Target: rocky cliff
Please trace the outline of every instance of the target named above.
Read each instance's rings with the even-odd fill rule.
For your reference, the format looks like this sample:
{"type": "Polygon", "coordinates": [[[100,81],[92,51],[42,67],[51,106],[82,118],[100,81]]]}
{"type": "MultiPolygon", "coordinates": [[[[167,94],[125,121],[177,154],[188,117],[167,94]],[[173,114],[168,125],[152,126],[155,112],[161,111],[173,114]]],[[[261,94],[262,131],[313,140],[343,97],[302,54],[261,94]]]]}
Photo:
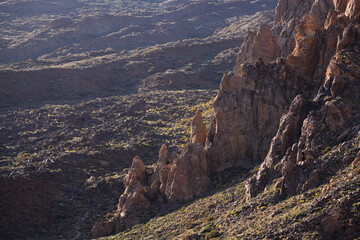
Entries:
{"type": "Polygon", "coordinates": [[[324,181],[321,177],[321,173],[328,170],[334,162],[328,162],[318,159],[324,147],[335,143],[342,143],[346,137],[353,137],[357,134],[358,128],[357,116],[359,112],[356,101],[358,94],[357,90],[359,75],[359,60],[357,56],[359,52],[359,2],[353,1],[335,1],[334,5],[330,7],[326,18],[322,18],[323,14],[317,15],[320,11],[314,11],[316,6],[325,6],[325,1],[321,2],[315,1],[310,14],[304,16],[298,23],[295,29],[295,47],[292,53],[287,57],[286,62],[301,76],[305,76],[309,81],[304,86],[315,83],[315,88],[308,94],[302,90],[293,101],[291,105],[281,119],[279,128],[275,136],[272,140],[270,148],[256,176],[251,179],[247,186],[247,197],[250,198],[254,196],[276,178],[280,177],[279,186],[286,197],[306,191],[318,185],[324,181]]]}
{"type": "MultiPolygon", "coordinates": [[[[334,77],[331,72],[334,64],[332,58],[341,50],[348,47],[353,48],[355,53],[358,49],[356,30],[357,29],[356,2],[342,3],[326,1],[304,1],[299,4],[295,4],[290,1],[279,1],[276,11],[274,26],[271,30],[266,24],[261,26],[258,32],[249,32],[239,52],[234,77],[224,76],[218,95],[215,100],[214,105],[215,114],[207,139],[207,153],[211,162],[217,162],[225,168],[233,166],[250,166],[259,163],[265,157],[270,145],[271,139],[276,133],[282,116],[298,94],[303,95],[296,100],[302,102],[315,98],[318,90],[324,91],[324,83],[331,85],[328,77],[334,77]],[[281,39],[286,31],[293,33],[293,37],[285,39],[289,42],[293,40],[294,44],[286,44],[281,39]],[[310,14],[306,14],[304,10],[308,9],[310,14]],[[294,29],[291,25],[296,22],[294,29]],[[220,157],[215,154],[224,155],[220,157]],[[230,149],[225,151],[220,149],[230,149]]],[[[337,79],[334,88],[337,93],[344,90],[344,82],[337,79]]],[[[303,119],[298,119],[300,126],[303,119]]],[[[293,103],[294,109],[298,105],[293,103]]],[[[333,93],[330,97],[336,97],[333,93]]],[[[224,169],[216,167],[214,169],[224,169]]]]}
{"type": "Polygon", "coordinates": [[[125,178],[125,191],[120,197],[116,212],[111,218],[105,221],[95,223],[92,229],[92,235],[95,237],[112,234],[126,229],[140,222],[141,216],[148,211],[149,208],[156,209],[166,204],[177,204],[194,198],[199,196],[212,185],[208,173],[206,157],[205,151],[202,145],[205,139],[205,132],[204,125],[200,111],[197,111],[191,123],[192,128],[191,132],[192,140],[182,150],[179,156],[175,154],[170,157],[164,144],[159,151],[159,158],[155,168],[146,168],[143,162],[138,156],[134,157],[131,168],[125,178]]]}
{"type": "MultiPolygon", "coordinates": [[[[271,185],[278,189],[284,198],[305,192],[329,181],[332,172],[349,166],[354,155],[360,155],[353,150],[349,156],[342,159],[324,157],[324,148],[338,145],[341,151],[358,139],[360,127],[359,123],[360,110],[358,102],[359,97],[360,61],[360,2],[355,0],[310,0],[300,1],[280,0],[277,6],[273,28],[263,24],[258,31],[249,31],[240,49],[233,77],[225,74],[221,82],[220,89],[213,103],[214,112],[205,141],[203,124],[199,111],[192,122],[191,142],[182,151],[181,156],[174,159],[167,158],[165,146],[160,151],[159,162],[146,184],[149,190],[144,193],[140,187],[133,191],[140,199],[144,195],[150,202],[160,198],[162,203],[178,203],[199,196],[210,184],[208,176],[236,167],[249,168],[261,163],[257,173],[246,182],[246,197],[249,201],[271,185]]],[[[330,236],[339,229],[343,216],[336,213],[327,215],[322,221],[325,235],[330,236]]],[[[125,205],[121,203],[128,194],[125,190],[125,197],[121,196],[118,211],[123,211],[125,205]]],[[[131,176],[131,170],[127,178],[138,184],[141,180],[131,176]]],[[[95,224],[92,232],[96,235],[101,235],[95,224]]],[[[348,176],[354,177],[359,171],[348,176]]],[[[353,162],[354,167],[359,166],[353,162]]]]}

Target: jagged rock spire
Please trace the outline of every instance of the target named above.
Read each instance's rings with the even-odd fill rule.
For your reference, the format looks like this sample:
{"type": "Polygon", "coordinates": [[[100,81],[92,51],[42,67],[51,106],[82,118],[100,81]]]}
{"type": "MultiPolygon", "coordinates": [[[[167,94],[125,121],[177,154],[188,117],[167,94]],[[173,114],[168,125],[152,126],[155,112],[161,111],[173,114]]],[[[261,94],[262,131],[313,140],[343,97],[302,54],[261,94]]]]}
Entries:
{"type": "Polygon", "coordinates": [[[201,110],[197,110],[193,119],[191,123],[191,143],[198,143],[204,146],[206,137],[206,128],[202,117],[201,110]]]}

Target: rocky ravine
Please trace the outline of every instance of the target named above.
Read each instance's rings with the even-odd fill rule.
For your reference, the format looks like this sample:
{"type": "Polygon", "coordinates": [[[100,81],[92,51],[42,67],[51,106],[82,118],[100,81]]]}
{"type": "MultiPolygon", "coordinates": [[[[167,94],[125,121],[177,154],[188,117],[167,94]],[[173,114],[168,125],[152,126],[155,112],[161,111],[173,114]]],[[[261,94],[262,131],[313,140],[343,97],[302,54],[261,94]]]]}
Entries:
{"type": "MultiPolygon", "coordinates": [[[[141,160],[134,158],[132,169],[127,176],[128,185],[125,192],[120,198],[117,212],[110,221],[95,224],[92,231],[95,236],[116,232],[139,222],[139,217],[151,204],[160,205],[156,199],[161,198],[161,202],[176,203],[198,196],[200,192],[208,186],[207,176],[234,167],[250,168],[261,163],[257,173],[246,181],[244,196],[250,202],[256,205],[257,195],[263,198],[269,188],[274,196],[268,198],[275,204],[282,199],[299,196],[307,196],[308,192],[322,184],[330,184],[321,189],[321,198],[313,201],[320,207],[331,196],[336,205],[331,205],[321,214],[315,215],[292,227],[294,237],[303,228],[309,231],[314,231],[319,238],[334,238],[341,236],[351,239],[358,236],[359,217],[352,208],[359,200],[359,149],[358,142],[360,126],[358,120],[360,112],[358,103],[359,95],[360,63],[360,2],[355,0],[323,1],[304,0],[299,4],[285,0],[280,0],[277,7],[273,29],[263,24],[258,31],[248,33],[238,55],[234,76],[224,75],[217,96],[214,101],[214,115],[205,142],[200,136],[198,143],[192,142],[183,148],[181,155],[167,160],[165,147],[161,147],[159,161],[155,169],[140,169],[136,163],[141,160]],[[344,193],[339,195],[332,191],[336,186],[334,178],[335,174],[339,185],[347,181],[351,186],[351,194],[344,193]],[[179,176],[182,183],[191,182],[195,176],[198,184],[178,184],[174,176],[179,176]],[[192,165],[193,174],[187,175],[189,171],[179,165],[192,165]],[[337,149],[340,155],[333,156],[335,151],[330,149],[337,149]],[[153,188],[158,189],[154,199],[153,188]],[[313,221],[306,227],[306,221],[313,221]]],[[[194,131],[202,136],[201,123],[197,123],[201,118],[198,112],[193,121],[194,131]]],[[[201,238],[206,231],[201,231],[186,238],[201,238]]]]}
{"type": "Polygon", "coordinates": [[[236,51],[248,29],[256,27],[260,22],[270,22],[273,18],[272,10],[276,4],[276,0],[246,1],[194,1],[190,0],[170,1],[127,1],[119,0],[108,2],[78,1],[67,2],[61,1],[41,1],[31,2],[25,1],[5,1],[0,4],[1,19],[0,60],[0,106],[11,106],[28,102],[81,99],[96,96],[100,97],[121,94],[135,93],[140,90],[198,88],[216,88],[223,72],[231,71],[230,67],[234,65],[236,51]]]}

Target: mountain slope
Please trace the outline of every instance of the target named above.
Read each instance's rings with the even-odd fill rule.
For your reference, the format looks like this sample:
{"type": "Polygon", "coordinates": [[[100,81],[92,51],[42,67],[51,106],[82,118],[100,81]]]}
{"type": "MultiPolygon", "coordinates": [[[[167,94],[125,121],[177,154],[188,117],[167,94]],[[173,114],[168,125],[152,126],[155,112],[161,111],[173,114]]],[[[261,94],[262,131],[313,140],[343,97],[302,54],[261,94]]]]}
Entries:
{"type": "MultiPolygon", "coordinates": [[[[359,181],[360,177],[359,122],[360,110],[358,106],[360,70],[359,54],[360,50],[360,5],[358,1],[303,1],[311,12],[298,11],[300,6],[279,2],[273,29],[263,25],[257,32],[249,32],[240,51],[234,76],[224,75],[217,96],[214,101],[214,115],[210,124],[204,148],[195,153],[189,148],[200,143],[192,142],[184,147],[180,158],[170,159],[170,163],[163,163],[161,149],[157,169],[171,168],[166,181],[161,180],[165,175],[160,175],[160,206],[157,201],[150,221],[146,208],[137,207],[137,213],[125,207],[131,201],[130,194],[140,194],[149,200],[149,207],[152,202],[151,193],[156,177],[144,182],[129,173],[130,184],[120,198],[116,213],[121,217],[109,220],[122,223],[137,217],[142,224],[110,238],[115,239],[144,237],[164,239],[173,238],[197,239],[217,237],[228,239],[283,239],[340,239],[359,239],[359,181]],[[198,190],[195,186],[184,186],[172,178],[173,174],[193,178],[185,173],[177,171],[181,162],[193,162],[206,150],[206,164],[204,168],[201,156],[197,164],[207,170],[207,175],[212,177],[212,182],[221,191],[207,193],[200,199],[190,202],[182,208],[168,213],[163,210],[175,205],[168,189],[180,188],[179,194],[198,190]],[[289,55],[283,56],[289,46],[277,34],[276,30],[280,26],[293,33],[293,48],[289,55]],[[236,167],[248,168],[261,163],[248,178],[237,177],[231,182],[231,173],[236,174],[236,167]],[[131,191],[131,181],[144,184],[144,191],[131,191]],[[271,45],[262,52],[254,51],[259,46],[270,41],[271,45]],[[224,180],[233,187],[223,189],[218,182],[224,180]],[[164,194],[161,189],[164,184],[166,188],[164,194]],[[262,53],[267,58],[262,60],[262,53]],[[295,21],[295,25],[287,24],[295,21]]],[[[197,178],[204,179],[203,173],[198,172],[197,178]]],[[[132,171],[136,171],[133,161],[132,171]]]]}
{"type": "Polygon", "coordinates": [[[24,1],[7,1],[0,3],[1,19],[0,64],[0,106],[20,105],[25,102],[46,102],[89,98],[95,96],[99,97],[133,93],[143,90],[197,88],[216,88],[221,74],[231,70],[235,60],[234,56],[248,28],[255,28],[259,22],[272,22],[272,10],[276,4],[274,0],[250,1],[128,1],[119,0],[108,2],[78,1],[67,2],[59,1],[35,1],[27,8],[30,2],[24,1]]]}

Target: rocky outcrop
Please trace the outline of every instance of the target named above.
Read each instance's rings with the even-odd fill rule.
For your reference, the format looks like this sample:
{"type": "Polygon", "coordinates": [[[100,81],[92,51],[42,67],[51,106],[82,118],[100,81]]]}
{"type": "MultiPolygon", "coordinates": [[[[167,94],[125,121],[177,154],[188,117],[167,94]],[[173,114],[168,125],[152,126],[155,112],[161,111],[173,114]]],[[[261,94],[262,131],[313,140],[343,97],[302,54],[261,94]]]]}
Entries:
{"type": "Polygon", "coordinates": [[[317,28],[316,21],[314,17],[310,15],[306,15],[300,20],[295,29],[295,41],[296,45],[293,51],[287,58],[287,62],[296,72],[302,76],[312,76],[317,62],[318,62],[318,50],[320,43],[320,37],[317,28]]]}
{"type": "Polygon", "coordinates": [[[172,204],[190,200],[198,196],[211,186],[211,182],[208,176],[208,170],[206,158],[206,154],[203,144],[205,140],[205,126],[202,119],[201,112],[197,111],[191,125],[191,142],[185,145],[179,157],[176,154],[174,159],[168,157],[168,152],[164,144],[159,151],[159,158],[155,169],[150,168],[146,168],[142,160],[138,156],[134,157],[131,167],[124,180],[126,189],[119,199],[116,214],[110,219],[95,223],[92,229],[92,236],[97,237],[112,234],[121,231],[134,225],[140,222],[139,217],[148,211],[149,207],[158,208],[167,203],[172,204]]]}
{"type": "Polygon", "coordinates": [[[128,173],[125,178],[125,191],[120,197],[115,216],[111,219],[107,221],[95,223],[91,231],[94,237],[98,237],[115,233],[125,229],[140,222],[138,218],[150,205],[150,201],[145,197],[145,191],[141,183],[145,181],[145,166],[143,162],[137,155],[133,160],[132,165],[128,173]]]}
{"type": "Polygon", "coordinates": [[[125,178],[125,187],[127,187],[131,179],[134,178],[141,183],[143,183],[145,180],[145,166],[143,162],[140,158],[139,156],[135,156],[133,159],[131,167],[126,177],[125,178]]]}
{"type": "Polygon", "coordinates": [[[279,55],[277,52],[278,51],[276,43],[276,38],[273,36],[271,28],[266,24],[261,24],[259,31],[249,31],[245,37],[244,41],[237,56],[237,59],[235,71],[234,71],[236,76],[238,74],[239,68],[242,63],[254,63],[258,58],[262,58],[265,63],[267,63],[275,59],[275,57],[279,55]]]}
{"type": "Polygon", "coordinates": [[[202,145],[206,144],[205,143],[206,135],[206,128],[202,118],[201,111],[199,110],[197,110],[193,119],[191,123],[191,129],[190,138],[192,143],[198,143],[202,145]]]}
{"type": "Polygon", "coordinates": [[[276,60],[278,61],[267,64],[260,60],[253,64],[245,64],[241,65],[238,76],[229,77],[225,75],[222,80],[219,92],[214,101],[214,116],[211,123],[205,146],[209,168],[213,172],[221,171],[227,168],[236,167],[242,167],[249,168],[261,162],[265,157],[272,138],[275,134],[282,114],[299,91],[306,91],[303,83],[304,79],[296,75],[294,71],[289,67],[283,59],[276,60]]]}
{"type": "MultiPolygon", "coordinates": [[[[105,232],[117,231],[137,223],[139,213],[150,206],[156,204],[177,203],[197,197],[211,185],[209,174],[236,167],[249,168],[261,163],[259,170],[246,184],[246,198],[250,199],[274,182],[275,187],[280,189],[283,196],[289,196],[307,191],[323,182],[323,173],[335,163],[330,159],[324,162],[319,157],[326,143],[343,142],[350,136],[358,135],[359,125],[354,119],[354,107],[360,112],[356,99],[360,98],[359,89],[350,87],[359,85],[360,73],[359,45],[360,37],[358,1],[350,0],[345,1],[307,0],[296,2],[288,0],[280,0],[278,6],[273,29],[263,24],[258,32],[249,32],[239,54],[234,76],[224,75],[221,82],[219,91],[213,103],[214,114],[205,140],[205,130],[200,111],[197,111],[192,123],[191,140],[182,150],[181,156],[169,159],[165,145],[160,149],[159,160],[155,169],[146,174],[146,169],[136,157],[126,179],[126,190],[120,199],[115,223],[110,227],[101,223],[98,228],[105,232]],[[351,96],[351,100],[343,100],[344,95],[351,96]],[[285,37],[290,33],[295,35],[292,39],[285,37]]],[[[323,228],[329,230],[334,219],[324,219],[323,228]]]]}
{"type": "MultiPolygon", "coordinates": [[[[280,188],[284,196],[289,196],[301,193],[317,186],[325,180],[320,177],[335,164],[331,159],[326,161],[318,159],[326,145],[340,143],[357,133],[357,122],[353,114],[357,104],[353,100],[346,101],[342,98],[345,96],[350,99],[357,99],[359,94],[356,88],[360,74],[360,61],[358,57],[360,44],[359,17],[350,13],[355,13],[359,4],[352,1],[334,1],[335,10],[330,10],[323,28],[318,28],[318,22],[310,15],[306,15],[298,24],[295,37],[296,41],[296,46],[292,54],[288,56],[287,61],[296,72],[311,79],[322,78],[323,84],[313,91],[315,98],[303,107],[299,98],[295,98],[294,102],[282,119],[277,135],[273,138],[270,149],[257,174],[249,180],[246,186],[246,197],[249,199],[255,196],[275,179],[279,179],[276,185],[280,188]],[[321,47],[314,47],[314,43],[318,42],[321,38],[321,47]],[[310,74],[312,68],[319,73],[310,74]],[[331,52],[335,54],[329,58],[331,52]],[[306,66],[309,61],[313,62],[306,66]],[[327,69],[322,70],[326,65],[327,69]],[[324,74],[319,74],[320,70],[324,74]]],[[[318,0],[314,3],[319,4],[318,0]]]]}
{"type": "MultiPolygon", "coordinates": [[[[334,9],[333,1],[329,0],[302,0],[298,1],[284,0],[280,0],[276,8],[274,21],[272,29],[266,25],[261,25],[258,31],[249,31],[242,45],[238,54],[235,70],[236,75],[241,64],[246,62],[253,63],[259,58],[263,59],[266,63],[274,60],[278,57],[287,57],[292,53],[293,56],[311,54],[307,59],[311,62],[302,61],[306,64],[302,71],[307,71],[306,65],[314,66],[312,61],[317,61],[312,54],[318,51],[311,51],[317,48],[321,41],[315,31],[319,31],[323,26],[328,14],[329,10],[334,9]],[[304,18],[305,14],[308,17],[304,18]]],[[[291,57],[292,65],[296,62],[301,66],[300,61],[292,61],[291,57]]]]}
{"type": "MultiPolygon", "coordinates": [[[[237,64],[235,68],[235,77],[230,78],[226,75],[222,81],[219,93],[214,103],[215,115],[209,131],[206,148],[209,167],[213,172],[236,166],[249,167],[261,162],[265,157],[270,146],[271,138],[276,134],[279,124],[280,118],[297,94],[302,94],[305,98],[309,98],[313,89],[320,86],[320,80],[313,81],[315,75],[317,80],[324,76],[325,72],[319,67],[320,63],[326,65],[330,59],[322,54],[321,48],[331,56],[331,50],[324,46],[323,25],[326,21],[327,13],[334,8],[332,1],[322,0],[310,0],[296,1],[280,0],[277,6],[273,29],[263,24],[258,31],[248,33],[238,55],[237,64]]],[[[334,86],[334,91],[342,88],[342,81],[338,81],[334,86]]]]}
{"type": "MultiPolygon", "coordinates": [[[[261,165],[257,175],[250,179],[246,187],[246,195],[248,199],[255,196],[259,192],[267,185],[269,181],[280,175],[275,167],[280,161],[287,151],[293,144],[299,136],[300,132],[300,124],[304,118],[303,114],[305,105],[305,101],[303,97],[299,94],[294,100],[286,113],[282,116],[277,134],[275,136],[272,140],[269,152],[261,165]]],[[[287,168],[291,168],[291,163],[285,165],[287,168]]]]}
{"type": "Polygon", "coordinates": [[[167,183],[165,193],[166,198],[170,202],[179,202],[192,199],[198,196],[206,190],[211,184],[209,177],[207,175],[207,167],[206,156],[205,152],[203,148],[200,144],[196,143],[188,143],[183,149],[181,154],[179,158],[175,160],[170,170],[169,174],[167,178],[167,183]]]}
{"type": "Polygon", "coordinates": [[[318,27],[322,26],[326,18],[328,11],[333,8],[333,4],[331,0],[301,0],[297,1],[287,0],[279,0],[275,13],[274,25],[272,29],[273,35],[277,38],[277,42],[279,50],[279,56],[285,57],[292,53],[295,47],[296,43],[294,37],[295,30],[298,23],[305,15],[309,15],[314,18],[318,27]]]}
{"type": "Polygon", "coordinates": [[[168,174],[172,165],[169,158],[168,159],[168,154],[165,143],[164,143],[159,151],[159,158],[153,174],[150,179],[151,184],[150,185],[149,191],[147,193],[148,198],[153,202],[155,201],[159,201],[160,203],[164,203],[165,195],[165,190],[167,182],[168,174]]]}

